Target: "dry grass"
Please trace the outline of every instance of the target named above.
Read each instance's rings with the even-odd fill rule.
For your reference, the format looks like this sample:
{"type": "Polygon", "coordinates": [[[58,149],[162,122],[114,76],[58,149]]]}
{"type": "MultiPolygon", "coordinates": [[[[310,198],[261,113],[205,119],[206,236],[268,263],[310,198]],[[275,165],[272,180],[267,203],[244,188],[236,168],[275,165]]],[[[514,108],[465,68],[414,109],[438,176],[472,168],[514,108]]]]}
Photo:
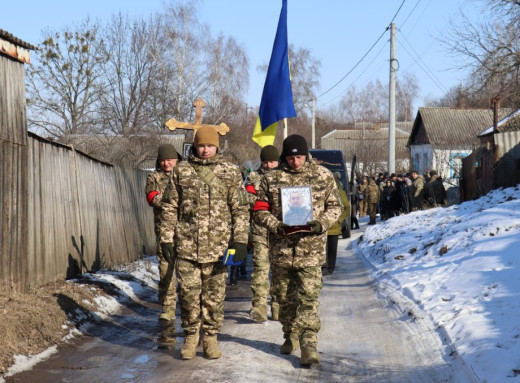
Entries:
{"type": "Polygon", "coordinates": [[[0,335],[1,339],[0,356],[0,373],[5,373],[14,360],[13,355],[30,355],[37,354],[52,346],[60,343],[73,327],[77,326],[89,317],[91,312],[96,310],[94,298],[104,292],[98,287],[63,281],[50,284],[24,293],[16,292],[0,293],[0,335]]]}

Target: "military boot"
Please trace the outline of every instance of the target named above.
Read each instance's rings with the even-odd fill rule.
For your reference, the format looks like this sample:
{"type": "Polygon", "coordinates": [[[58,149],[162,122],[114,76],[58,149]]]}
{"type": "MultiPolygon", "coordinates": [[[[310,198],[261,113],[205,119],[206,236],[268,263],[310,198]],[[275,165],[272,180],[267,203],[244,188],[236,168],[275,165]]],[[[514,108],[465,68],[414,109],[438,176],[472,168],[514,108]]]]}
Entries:
{"type": "Polygon", "coordinates": [[[159,320],[169,321],[173,321],[175,318],[175,308],[174,306],[164,305],[162,307],[162,311],[159,317],[159,320]]]}
{"type": "Polygon", "coordinates": [[[203,349],[205,357],[209,359],[218,359],[222,356],[221,351],[218,347],[217,342],[217,334],[213,335],[205,334],[203,340],[203,349]]]}
{"type": "Polygon", "coordinates": [[[196,349],[199,343],[199,332],[192,334],[187,334],[185,339],[184,344],[181,349],[181,358],[186,360],[194,358],[196,354],[196,349]]]}
{"type": "Polygon", "coordinates": [[[281,347],[280,352],[283,354],[291,354],[298,350],[299,346],[299,337],[294,334],[286,334],[285,337],[285,341],[281,347]]]}
{"type": "Polygon", "coordinates": [[[276,302],[271,302],[271,319],[277,321],[279,320],[279,304],[276,302]]]}
{"type": "Polygon", "coordinates": [[[250,318],[255,321],[260,323],[263,322],[267,321],[267,309],[266,305],[255,305],[251,308],[250,313],[250,318]]]}
{"type": "Polygon", "coordinates": [[[302,348],[300,361],[302,366],[310,366],[314,364],[320,363],[320,358],[318,353],[314,347],[304,347],[306,348],[302,348]]]}

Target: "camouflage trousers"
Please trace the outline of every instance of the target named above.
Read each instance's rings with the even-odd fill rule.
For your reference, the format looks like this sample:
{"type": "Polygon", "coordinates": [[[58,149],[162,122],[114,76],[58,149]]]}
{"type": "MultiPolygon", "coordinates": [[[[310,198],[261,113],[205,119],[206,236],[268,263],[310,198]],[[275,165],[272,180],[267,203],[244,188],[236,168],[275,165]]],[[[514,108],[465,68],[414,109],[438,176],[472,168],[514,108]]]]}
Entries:
{"type": "Polygon", "coordinates": [[[377,203],[369,203],[368,206],[368,214],[371,220],[373,219],[375,220],[377,215],[377,211],[378,205],[377,203]]]}
{"type": "Polygon", "coordinates": [[[366,199],[364,199],[359,201],[359,216],[360,218],[366,216],[367,214],[367,209],[368,207],[366,199]]]}
{"type": "Polygon", "coordinates": [[[269,293],[271,296],[271,302],[277,302],[278,300],[276,293],[275,284],[270,283],[269,276],[270,271],[269,250],[268,246],[262,243],[254,242],[253,262],[254,268],[251,277],[252,303],[253,306],[267,306],[267,297],[269,293]]]}
{"type": "Polygon", "coordinates": [[[319,295],[323,286],[321,266],[315,266],[303,268],[289,268],[276,266],[272,268],[273,280],[277,285],[280,308],[279,317],[284,334],[284,338],[288,338],[290,334],[298,335],[300,341],[301,347],[317,348],[318,338],[318,333],[321,327],[319,312],[319,295]]]}
{"type": "Polygon", "coordinates": [[[185,334],[193,334],[197,332],[202,328],[204,332],[210,335],[219,333],[223,324],[224,316],[224,302],[226,289],[227,267],[221,262],[203,263],[199,263],[178,258],[176,264],[179,292],[179,299],[181,311],[181,318],[182,324],[185,334]]]}
{"type": "Polygon", "coordinates": [[[171,306],[175,308],[176,304],[177,296],[176,292],[175,269],[174,265],[169,264],[163,257],[161,248],[160,243],[158,243],[157,250],[158,259],[159,263],[159,272],[158,295],[158,299],[162,306],[171,306]]]}

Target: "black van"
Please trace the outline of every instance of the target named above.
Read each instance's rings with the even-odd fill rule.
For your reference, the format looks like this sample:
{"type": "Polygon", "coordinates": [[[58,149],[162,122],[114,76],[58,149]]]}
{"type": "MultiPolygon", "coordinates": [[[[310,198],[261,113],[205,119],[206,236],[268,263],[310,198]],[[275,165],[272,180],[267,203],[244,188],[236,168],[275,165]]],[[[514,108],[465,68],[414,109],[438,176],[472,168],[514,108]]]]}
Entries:
{"type": "MultiPolygon", "coordinates": [[[[349,179],[345,164],[343,157],[342,151],[338,150],[318,149],[310,149],[309,151],[313,159],[315,159],[317,164],[324,166],[332,172],[339,172],[341,176],[341,181],[350,202],[351,198],[349,190],[349,179]]],[[[350,213],[342,224],[342,238],[350,238],[351,234],[351,224],[350,213]]]]}

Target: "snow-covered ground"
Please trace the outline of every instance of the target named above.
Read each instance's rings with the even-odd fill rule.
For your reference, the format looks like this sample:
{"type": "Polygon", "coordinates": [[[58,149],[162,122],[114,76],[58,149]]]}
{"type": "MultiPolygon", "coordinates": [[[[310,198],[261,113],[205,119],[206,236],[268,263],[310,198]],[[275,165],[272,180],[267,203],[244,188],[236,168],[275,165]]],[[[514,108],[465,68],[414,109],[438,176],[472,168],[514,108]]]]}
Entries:
{"type": "Polygon", "coordinates": [[[417,212],[405,216],[397,217],[367,229],[362,240],[356,244],[356,251],[360,251],[372,265],[379,281],[380,294],[390,294],[394,300],[402,300],[402,294],[408,298],[411,312],[416,316],[427,315],[446,337],[454,352],[459,353],[481,382],[520,381],[520,186],[497,190],[477,200],[450,207],[417,212]]]}
{"type": "MultiPolygon", "coordinates": [[[[402,307],[407,307],[410,315],[419,318],[427,318],[450,346],[453,353],[457,353],[481,382],[504,382],[520,380],[520,187],[495,191],[478,200],[451,207],[418,212],[388,220],[367,228],[362,238],[355,242],[355,250],[364,255],[378,281],[378,293],[394,301],[402,307]]],[[[130,297],[144,296],[142,290],[156,289],[157,264],[149,258],[124,267],[121,271],[103,271],[96,273],[95,277],[115,284],[130,297]],[[114,273],[129,273],[138,280],[116,277],[114,273]]],[[[17,356],[15,364],[5,376],[9,376],[29,368],[53,352],[53,348],[37,356],[17,356]]],[[[97,302],[101,308],[100,317],[111,314],[121,307],[115,298],[99,298],[97,302]]]]}

